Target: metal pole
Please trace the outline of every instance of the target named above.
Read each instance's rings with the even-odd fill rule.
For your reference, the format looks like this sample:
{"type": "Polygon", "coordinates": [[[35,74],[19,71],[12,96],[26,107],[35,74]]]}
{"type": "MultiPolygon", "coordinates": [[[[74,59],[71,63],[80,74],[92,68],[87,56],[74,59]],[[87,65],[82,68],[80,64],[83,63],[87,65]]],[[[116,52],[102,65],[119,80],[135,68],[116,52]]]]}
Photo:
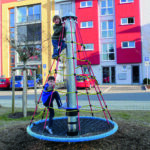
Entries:
{"type": "Polygon", "coordinates": [[[15,71],[16,70],[12,71],[12,113],[14,113],[15,101],[15,71]]]}
{"type": "Polygon", "coordinates": [[[23,99],[22,103],[23,115],[25,118],[27,115],[27,79],[26,70],[24,67],[23,72],[23,99]]]}
{"type": "Polygon", "coordinates": [[[73,56],[72,49],[76,48],[75,47],[75,44],[70,42],[72,39],[75,43],[76,38],[75,37],[75,18],[77,18],[73,15],[70,15],[68,16],[63,17],[64,20],[66,20],[65,23],[66,33],[66,37],[67,41],[70,41],[67,44],[67,49],[66,54],[67,60],[66,71],[68,76],[67,77],[67,101],[68,99],[67,106],[70,108],[69,111],[67,110],[66,114],[68,117],[68,130],[67,134],[70,136],[73,136],[78,134],[77,123],[77,107],[76,96],[75,91],[76,93],[75,80],[74,73],[73,56]],[[71,24],[70,23],[70,18],[71,20],[71,24]],[[71,25],[72,24],[72,27],[71,25]]]}
{"type": "Polygon", "coordinates": [[[37,89],[36,76],[36,70],[33,70],[34,81],[34,85],[35,97],[35,108],[37,104],[37,89]]]}

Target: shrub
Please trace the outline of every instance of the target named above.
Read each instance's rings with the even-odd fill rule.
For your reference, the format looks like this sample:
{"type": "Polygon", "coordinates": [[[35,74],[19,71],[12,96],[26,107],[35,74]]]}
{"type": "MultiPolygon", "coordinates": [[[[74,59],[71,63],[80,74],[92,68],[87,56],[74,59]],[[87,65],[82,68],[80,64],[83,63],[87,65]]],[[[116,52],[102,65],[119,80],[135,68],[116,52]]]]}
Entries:
{"type": "MultiPolygon", "coordinates": [[[[144,78],[143,80],[143,84],[147,84],[147,78],[144,78]]],[[[148,77],[148,84],[150,84],[150,79],[148,77]]]]}

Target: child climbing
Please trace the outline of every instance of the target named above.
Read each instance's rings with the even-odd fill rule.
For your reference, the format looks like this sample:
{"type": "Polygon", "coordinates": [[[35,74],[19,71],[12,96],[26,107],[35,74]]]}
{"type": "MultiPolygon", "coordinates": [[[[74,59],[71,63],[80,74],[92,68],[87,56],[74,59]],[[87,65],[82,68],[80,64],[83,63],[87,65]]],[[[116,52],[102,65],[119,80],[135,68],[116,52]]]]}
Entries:
{"type": "Polygon", "coordinates": [[[48,82],[45,84],[42,95],[42,101],[44,106],[48,107],[50,115],[49,113],[49,119],[48,126],[46,126],[46,130],[51,134],[53,134],[52,130],[53,120],[54,115],[53,102],[55,98],[56,101],[59,109],[62,108],[62,104],[60,96],[58,92],[57,91],[53,91],[53,90],[55,83],[55,78],[53,76],[49,76],[48,78],[48,82]]]}
{"type": "Polygon", "coordinates": [[[57,59],[59,54],[60,54],[62,50],[64,50],[67,46],[64,40],[64,39],[66,36],[66,31],[64,26],[65,25],[61,23],[61,18],[57,15],[56,14],[53,18],[53,22],[55,23],[53,27],[54,32],[52,36],[53,52],[52,58],[55,59],[57,59]]]}

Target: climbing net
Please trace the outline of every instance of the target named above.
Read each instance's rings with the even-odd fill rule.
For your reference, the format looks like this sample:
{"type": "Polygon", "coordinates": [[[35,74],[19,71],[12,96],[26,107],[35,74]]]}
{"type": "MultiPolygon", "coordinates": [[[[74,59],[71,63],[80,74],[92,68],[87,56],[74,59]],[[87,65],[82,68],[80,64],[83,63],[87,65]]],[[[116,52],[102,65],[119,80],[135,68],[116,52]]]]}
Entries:
{"type": "MultiPolygon", "coordinates": [[[[76,41],[73,41],[73,34],[72,29],[73,25],[72,24],[72,20],[70,16],[69,23],[70,21],[71,33],[71,41],[66,41],[66,43],[71,43],[72,47],[72,51],[73,57],[69,58],[66,57],[65,54],[61,54],[59,53],[56,64],[56,68],[53,70],[52,71],[53,65],[54,65],[56,60],[54,59],[48,73],[45,83],[45,85],[47,81],[49,76],[53,75],[55,79],[55,83],[56,83],[56,78],[58,74],[63,75],[59,72],[63,71],[58,69],[59,68],[60,58],[68,59],[72,59],[74,68],[73,67],[74,73],[72,74],[67,74],[64,76],[74,76],[75,81],[77,81],[77,75],[78,75],[76,70],[80,67],[81,69],[82,74],[84,74],[83,65],[76,67],[75,62],[76,64],[76,61],[80,62],[85,65],[87,66],[89,74],[91,77],[95,77],[93,70],[91,66],[91,62],[89,61],[81,35],[77,20],[78,19],[74,18],[76,31],[76,41]],[[74,48],[74,43],[76,46],[76,51],[74,48]],[[78,57],[75,56],[77,55],[78,57]],[[82,59],[81,57],[82,55],[82,59]]],[[[83,131],[85,124],[89,121],[84,121],[84,119],[79,117],[79,107],[80,109],[79,103],[78,96],[83,95],[87,95],[88,103],[89,104],[81,107],[80,112],[90,112],[93,118],[95,112],[103,112],[106,121],[104,121],[109,127],[108,131],[109,130],[110,130],[115,126],[109,122],[112,122],[108,119],[109,117],[112,121],[113,120],[111,115],[108,109],[108,106],[107,106],[102,93],[100,89],[99,85],[94,82],[94,87],[95,93],[90,93],[89,89],[87,88],[85,88],[85,93],[81,92],[78,91],[77,86],[75,91],[71,93],[75,93],[76,97],[77,106],[78,114],[78,127],[81,134],[85,131],[83,131]],[[99,106],[96,106],[92,104],[91,96],[96,95],[98,100],[99,106]],[[86,109],[90,109],[90,111],[88,110],[86,109]],[[82,124],[80,127],[80,123],[82,124]]],[[[45,129],[48,118],[49,109],[47,109],[47,107],[46,106],[43,110],[42,119],[44,118],[46,112],[46,120],[38,123],[39,126],[37,127],[36,125],[36,128],[40,128],[40,130],[45,129]]],[[[31,126],[33,123],[33,121],[35,117],[35,114],[39,105],[43,91],[43,89],[38,100],[38,101],[32,118],[30,124],[31,126]]],[[[65,96],[71,92],[63,92],[59,90],[56,90],[63,96],[65,96]]],[[[61,37],[63,37],[64,31],[64,27],[61,34],[60,34],[59,43],[61,43],[60,41],[62,40],[61,37]]],[[[101,124],[98,119],[98,122],[94,120],[94,128],[96,128],[96,124],[101,124]]],[[[66,20],[64,18],[63,24],[67,23],[66,22],[66,20]]],[[[52,96],[51,96],[49,105],[49,107],[51,102],[52,96]]],[[[54,123],[58,125],[57,121],[54,123]]],[[[61,50],[61,44],[59,44],[61,50]]],[[[54,85],[53,89],[55,89],[55,85],[54,85]]],[[[68,111],[72,111],[74,110],[70,110],[68,111]]],[[[66,120],[66,119],[67,118],[63,119],[66,120]]],[[[101,131],[96,131],[99,132],[101,131]]]]}

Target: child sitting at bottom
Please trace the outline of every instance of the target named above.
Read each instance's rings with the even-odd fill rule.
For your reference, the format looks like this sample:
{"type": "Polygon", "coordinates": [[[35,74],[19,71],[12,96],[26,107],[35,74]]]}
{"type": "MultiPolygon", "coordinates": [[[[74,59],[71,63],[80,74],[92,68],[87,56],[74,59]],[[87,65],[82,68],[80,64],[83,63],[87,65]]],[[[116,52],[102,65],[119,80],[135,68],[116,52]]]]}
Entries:
{"type": "Polygon", "coordinates": [[[55,78],[53,76],[49,76],[48,78],[48,82],[45,84],[42,95],[42,101],[44,106],[48,107],[49,111],[49,119],[48,126],[46,126],[46,130],[51,134],[53,134],[52,130],[53,120],[54,114],[53,103],[54,99],[56,100],[58,107],[58,108],[62,108],[62,104],[59,93],[57,91],[53,91],[53,88],[55,84],[55,78]]]}
{"type": "Polygon", "coordinates": [[[53,27],[54,32],[52,36],[53,52],[52,58],[55,59],[57,59],[59,54],[60,54],[62,50],[66,48],[67,46],[64,40],[63,40],[66,36],[66,31],[64,26],[65,25],[61,23],[61,18],[57,15],[56,14],[53,18],[53,22],[55,23],[53,27]],[[60,49],[61,46],[61,51],[60,49]]]}

